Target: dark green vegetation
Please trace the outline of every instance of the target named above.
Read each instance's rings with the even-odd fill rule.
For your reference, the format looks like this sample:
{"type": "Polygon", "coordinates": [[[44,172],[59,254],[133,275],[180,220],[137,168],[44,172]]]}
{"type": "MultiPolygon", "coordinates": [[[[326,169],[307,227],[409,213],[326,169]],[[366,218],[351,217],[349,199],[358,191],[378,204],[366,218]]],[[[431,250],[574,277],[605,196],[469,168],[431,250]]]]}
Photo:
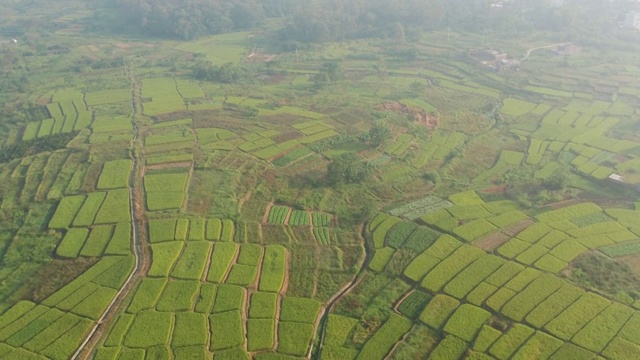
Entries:
{"type": "Polygon", "coordinates": [[[302,3],[287,0],[46,2],[39,0],[0,5],[0,263],[0,358],[70,358],[114,300],[116,306],[83,353],[97,358],[336,359],[499,359],[636,358],[640,350],[640,212],[637,186],[640,182],[640,86],[635,35],[615,24],[628,8],[620,1],[586,1],[557,8],[540,1],[518,1],[497,9],[481,1],[359,1],[321,0],[302,3]]]}

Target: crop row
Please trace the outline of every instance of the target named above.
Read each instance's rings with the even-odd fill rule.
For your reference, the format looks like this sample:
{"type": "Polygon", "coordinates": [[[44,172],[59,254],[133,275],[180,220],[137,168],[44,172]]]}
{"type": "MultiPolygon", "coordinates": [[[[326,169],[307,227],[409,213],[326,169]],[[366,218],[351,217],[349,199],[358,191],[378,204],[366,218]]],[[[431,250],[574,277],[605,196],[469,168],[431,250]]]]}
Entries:
{"type": "Polygon", "coordinates": [[[288,224],[294,226],[306,226],[310,225],[309,213],[305,211],[295,210],[292,211],[288,224]]]}
{"type": "Polygon", "coordinates": [[[285,206],[272,206],[269,213],[268,218],[268,222],[271,224],[284,224],[287,216],[290,210],[290,208],[285,206]]]}
{"type": "Polygon", "coordinates": [[[313,229],[313,234],[319,245],[325,246],[329,246],[331,242],[331,233],[329,228],[323,227],[319,228],[317,227],[313,229]]]}

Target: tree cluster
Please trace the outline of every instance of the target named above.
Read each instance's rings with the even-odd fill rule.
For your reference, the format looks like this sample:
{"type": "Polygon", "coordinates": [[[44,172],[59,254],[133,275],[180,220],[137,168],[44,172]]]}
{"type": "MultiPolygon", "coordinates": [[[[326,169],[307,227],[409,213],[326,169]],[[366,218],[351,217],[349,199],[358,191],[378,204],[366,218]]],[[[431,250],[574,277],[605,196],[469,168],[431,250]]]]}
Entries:
{"type": "Polygon", "coordinates": [[[284,1],[270,1],[240,0],[231,1],[217,0],[111,0],[123,20],[137,30],[147,35],[159,37],[191,39],[206,35],[249,29],[260,25],[267,15],[278,16],[282,10],[279,6],[284,1]]]}
{"type": "Polygon", "coordinates": [[[361,182],[371,175],[373,169],[371,164],[362,160],[359,156],[353,153],[345,153],[333,159],[332,161],[328,166],[328,178],[330,182],[334,184],[343,183],[356,183],[361,182]]]}
{"type": "Polygon", "coordinates": [[[210,62],[200,62],[193,67],[193,74],[196,79],[230,84],[236,84],[250,79],[252,75],[251,70],[245,67],[235,65],[231,63],[220,65],[216,65],[210,62]]]}

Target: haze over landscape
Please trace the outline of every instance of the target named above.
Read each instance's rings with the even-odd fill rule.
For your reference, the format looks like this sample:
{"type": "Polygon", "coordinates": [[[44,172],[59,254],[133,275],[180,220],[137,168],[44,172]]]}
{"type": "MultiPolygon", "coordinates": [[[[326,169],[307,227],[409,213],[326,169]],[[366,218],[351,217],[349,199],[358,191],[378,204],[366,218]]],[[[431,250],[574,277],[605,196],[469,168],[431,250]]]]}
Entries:
{"type": "Polygon", "coordinates": [[[144,359],[289,360],[452,359],[491,360],[640,359],[640,1],[625,0],[121,0],[0,0],[0,359],[144,359]]]}

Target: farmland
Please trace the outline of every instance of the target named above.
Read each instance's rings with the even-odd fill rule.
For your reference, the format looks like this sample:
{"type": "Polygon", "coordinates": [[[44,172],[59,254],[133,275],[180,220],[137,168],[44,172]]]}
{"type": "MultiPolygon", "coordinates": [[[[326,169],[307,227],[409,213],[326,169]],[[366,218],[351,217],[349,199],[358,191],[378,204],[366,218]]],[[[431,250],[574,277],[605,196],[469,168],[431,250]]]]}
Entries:
{"type": "MultiPolygon", "coordinates": [[[[203,1],[176,10],[175,4],[123,9],[133,2],[119,1],[108,7],[71,1],[49,4],[46,12],[30,4],[0,4],[0,37],[16,37],[18,44],[0,44],[3,58],[0,96],[0,358],[77,358],[105,359],[574,359],[635,359],[640,351],[640,224],[640,136],[637,125],[640,101],[636,45],[627,29],[593,20],[594,30],[567,31],[566,26],[581,26],[570,14],[598,18],[576,3],[577,12],[545,8],[505,18],[518,8],[508,4],[485,13],[485,2],[464,5],[403,1],[390,8],[373,1],[319,10],[312,3],[297,10],[308,15],[301,22],[280,1],[236,7],[234,2],[189,16],[203,1]],[[528,24],[544,17],[566,31],[528,24]],[[315,23],[319,42],[299,41],[315,23]],[[170,7],[175,18],[154,23],[170,7]],[[434,9],[411,11],[423,3],[434,9]]],[[[616,2],[599,10],[609,18],[624,18],[616,2]]],[[[527,7],[546,6],[546,2],[528,2],[527,7]]]]}

